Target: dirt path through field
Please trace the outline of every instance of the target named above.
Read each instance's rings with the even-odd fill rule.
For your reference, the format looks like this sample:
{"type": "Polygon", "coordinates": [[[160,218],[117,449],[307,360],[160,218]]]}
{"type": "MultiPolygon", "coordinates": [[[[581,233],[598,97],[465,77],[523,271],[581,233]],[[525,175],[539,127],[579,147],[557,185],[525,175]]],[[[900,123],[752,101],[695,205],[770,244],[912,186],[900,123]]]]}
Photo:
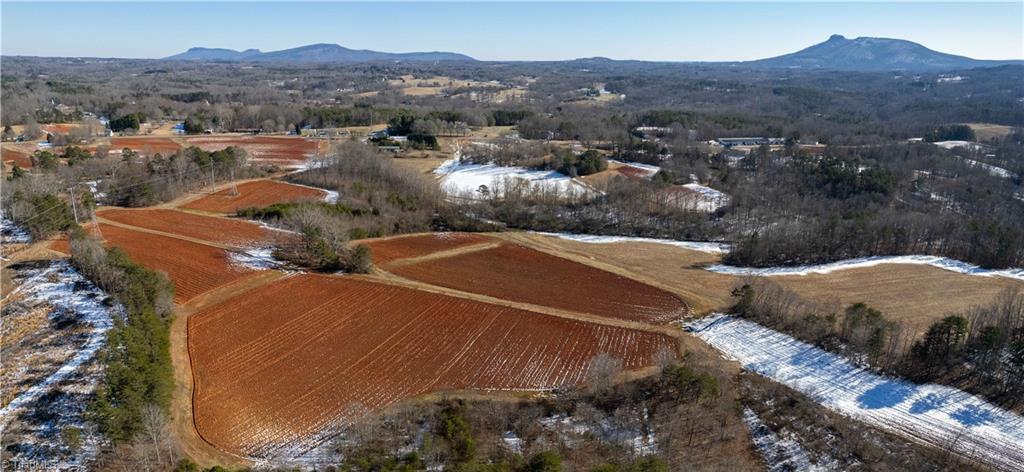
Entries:
{"type": "Polygon", "coordinates": [[[170,345],[175,381],[175,391],[172,398],[171,415],[172,427],[184,452],[203,468],[217,465],[226,466],[231,468],[252,466],[251,461],[223,451],[202,438],[195,425],[193,411],[193,391],[194,387],[193,370],[187,341],[188,321],[190,316],[204,308],[230,299],[286,276],[282,271],[265,271],[256,276],[247,278],[198,296],[186,303],[177,307],[170,334],[170,345]]]}
{"type": "Polygon", "coordinates": [[[610,318],[581,312],[577,312],[527,303],[512,301],[433,285],[401,277],[379,269],[370,276],[346,276],[356,277],[375,282],[412,288],[423,291],[451,296],[541,313],[552,316],[595,324],[626,328],[642,331],[677,336],[684,333],[679,328],[669,325],[654,325],[641,322],[610,318]]]}
{"type": "Polygon", "coordinates": [[[387,267],[396,267],[424,262],[438,259],[442,259],[456,256],[496,248],[504,243],[500,241],[477,244],[436,252],[422,256],[399,259],[382,264],[387,267]]]}
{"type": "Polygon", "coordinates": [[[165,232],[131,225],[107,219],[97,215],[96,220],[105,225],[114,226],[138,232],[153,234],[209,246],[229,251],[234,251],[239,249],[239,247],[186,236],[178,234],[165,232]]]}

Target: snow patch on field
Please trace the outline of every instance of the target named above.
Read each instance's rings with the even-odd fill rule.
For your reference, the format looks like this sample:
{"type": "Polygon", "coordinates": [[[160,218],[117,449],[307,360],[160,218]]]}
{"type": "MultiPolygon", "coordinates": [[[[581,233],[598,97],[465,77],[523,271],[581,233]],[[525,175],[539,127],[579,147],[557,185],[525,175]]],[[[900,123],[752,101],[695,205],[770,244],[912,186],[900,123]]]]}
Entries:
{"type": "Polygon", "coordinates": [[[339,193],[336,191],[325,190],[326,194],[323,200],[328,203],[335,204],[338,202],[339,197],[339,193]]]}
{"type": "Polygon", "coordinates": [[[273,255],[274,247],[251,247],[246,249],[228,251],[228,256],[232,265],[242,268],[256,270],[269,270],[282,269],[288,265],[284,262],[276,259],[273,255]]]}
{"type": "Polygon", "coordinates": [[[569,176],[555,171],[532,170],[520,167],[505,167],[492,164],[478,164],[462,163],[458,158],[447,160],[433,172],[441,177],[440,186],[443,191],[452,196],[468,198],[479,198],[481,186],[485,186],[492,193],[502,194],[504,188],[519,182],[526,182],[532,189],[556,192],[560,194],[590,194],[592,190],[569,176]]]}
{"type": "Polygon", "coordinates": [[[985,269],[975,265],[952,259],[936,256],[914,255],[904,256],[871,256],[844,260],[824,264],[783,267],[770,267],[762,268],[740,267],[719,264],[710,266],[707,270],[718,273],[742,276],[804,276],[812,274],[826,274],[842,270],[871,267],[883,264],[901,264],[926,265],[967,275],[990,277],[996,276],[1009,278],[1024,281],[1024,269],[1014,268],[997,270],[993,269],[985,269]]]}
{"type": "Polygon", "coordinates": [[[684,249],[708,253],[720,254],[729,252],[730,246],[725,243],[690,241],[682,241],[667,239],[638,237],[616,236],[608,236],[566,233],[535,232],[537,234],[585,243],[600,244],[623,243],[633,242],[638,243],[647,243],[667,245],[678,247],[684,249]]]}
{"type": "MultiPolygon", "coordinates": [[[[327,203],[333,204],[338,202],[339,197],[339,193],[336,191],[328,190],[323,188],[285,181],[288,185],[307,188],[319,191],[324,193],[323,201],[327,203]]],[[[298,172],[302,170],[309,170],[307,169],[300,169],[298,172]]]]}
{"type": "Polygon", "coordinates": [[[993,405],[978,397],[954,388],[932,384],[919,385],[900,379],[879,375],[857,366],[843,358],[752,322],[725,315],[717,314],[687,324],[686,328],[730,358],[739,361],[745,368],[795,389],[829,408],[873,426],[983,462],[1000,469],[1024,471],[1024,418],[993,405]]]}
{"type": "Polygon", "coordinates": [[[289,234],[299,235],[300,233],[296,231],[275,226],[272,225],[263,220],[252,220],[262,228],[273,231],[289,234]]]}
{"type": "Polygon", "coordinates": [[[0,244],[12,244],[27,243],[31,242],[31,238],[28,232],[15,224],[13,221],[7,218],[4,211],[0,208],[0,244]]]}
{"type": "Polygon", "coordinates": [[[745,408],[743,416],[744,421],[750,430],[752,441],[760,452],[770,472],[805,471],[815,472],[833,469],[828,467],[823,467],[813,464],[806,452],[799,442],[791,435],[785,439],[781,438],[762,422],[755,412],[749,408],[745,408]]]}

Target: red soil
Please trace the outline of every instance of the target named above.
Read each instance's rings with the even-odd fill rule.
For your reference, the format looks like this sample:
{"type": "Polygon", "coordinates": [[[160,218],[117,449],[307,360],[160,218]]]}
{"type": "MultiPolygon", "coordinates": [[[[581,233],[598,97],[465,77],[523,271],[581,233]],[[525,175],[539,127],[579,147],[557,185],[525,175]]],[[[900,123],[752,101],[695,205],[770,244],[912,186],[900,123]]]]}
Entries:
{"type": "Polygon", "coordinates": [[[274,161],[284,164],[294,164],[304,162],[308,157],[316,155],[319,144],[315,141],[297,137],[269,136],[203,136],[187,138],[188,144],[197,146],[206,151],[220,150],[229,146],[236,146],[242,148],[247,152],[250,159],[261,161],[274,161]]]}
{"type": "Polygon", "coordinates": [[[149,233],[141,232],[104,224],[99,225],[107,246],[117,246],[124,250],[132,260],[150,269],[165,272],[175,286],[175,302],[184,303],[198,295],[256,273],[256,271],[236,266],[231,263],[225,250],[197,243],[149,233]]]}
{"type": "Polygon", "coordinates": [[[232,189],[225,189],[182,205],[183,208],[222,213],[233,213],[241,209],[252,207],[262,207],[277,203],[300,201],[320,201],[326,196],[326,191],[270,180],[258,180],[237,185],[237,195],[232,195],[232,189]]]}
{"type": "Polygon", "coordinates": [[[61,124],[48,124],[40,125],[40,127],[44,132],[52,134],[67,134],[79,126],[74,124],[63,123],[61,124]]]}
{"type": "Polygon", "coordinates": [[[128,148],[145,155],[150,155],[158,153],[165,156],[172,154],[181,149],[181,145],[170,138],[160,137],[113,137],[111,141],[110,149],[112,153],[118,153],[124,148],[128,148]]]}
{"type": "Polygon", "coordinates": [[[190,316],[187,339],[195,376],[194,415],[196,428],[204,439],[227,451],[255,457],[276,457],[303,450],[328,436],[331,429],[352,420],[367,408],[374,410],[427,392],[454,389],[534,390],[574,385],[584,381],[590,359],[602,352],[621,358],[627,370],[647,366],[658,349],[674,349],[676,340],[665,335],[587,323],[401,287],[324,275],[299,275],[282,279],[190,316]]]}
{"type": "Polygon", "coordinates": [[[648,179],[651,175],[650,171],[643,169],[627,165],[617,167],[615,171],[627,177],[638,179],[648,179]]]}
{"type": "Polygon", "coordinates": [[[394,274],[434,285],[515,301],[627,320],[662,323],[679,319],[689,311],[682,300],[668,292],[615,274],[517,245],[506,244],[499,247],[389,268],[394,274]]]}
{"type": "Polygon", "coordinates": [[[380,264],[400,259],[414,258],[452,249],[494,241],[494,238],[472,233],[434,233],[369,241],[362,243],[371,249],[374,262],[380,264]]]}
{"type": "Polygon", "coordinates": [[[0,159],[5,163],[10,163],[26,169],[32,167],[31,153],[18,149],[4,147],[0,152],[0,159]]]}
{"type": "Polygon", "coordinates": [[[70,254],[70,241],[66,235],[61,235],[55,239],[50,242],[47,247],[52,250],[60,252],[64,254],[70,254]]]}
{"type": "Polygon", "coordinates": [[[256,224],[241,220],[197,215],[176,210],[162,209],[129,210],[124,209],[109,209],[98,212],[98,217],[125,224],[217,243],[244,246],[262,243],[267,243],[284,234],[279,232],[264,228],[256,224]]]}

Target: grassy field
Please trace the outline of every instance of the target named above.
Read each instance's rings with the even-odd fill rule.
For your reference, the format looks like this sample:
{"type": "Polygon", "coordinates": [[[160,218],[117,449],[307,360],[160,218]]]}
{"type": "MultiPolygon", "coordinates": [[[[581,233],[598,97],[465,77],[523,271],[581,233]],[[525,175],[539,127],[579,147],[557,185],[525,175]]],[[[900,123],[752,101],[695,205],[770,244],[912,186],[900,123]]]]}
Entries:
{"type": "Polygon", "coordinates": [[[977,141],[984,141],[1001,138],[1011,133],[1013,129],[1011,126],[986,123],[966,123],[975,132],[977,141]]]}
{"type": "MultiPolygon", "coordinates": [[[[966,310],[973,306],[989,303],[1008,289],[1024,289],[1024,283],[1007,278],[969,276],[928,266],[890,264],[817,275],[776,277],[771,280],[809,300],[825,303],[837,303],[842,307],[857,302],[863,302],[882,311],[888,319],[902,322],[918,332],[923,332],[928,325],[948,314],[966,310]]],[[[612,267],[633,278],[667,288],[682,297],[698,312],[727,309],[733,302],[729,294],[732,288],[742,283],[743,278],[706,271],[703,266],[718,262],[719,256],[663,245],[642,243],[590,244],[531,234],[516,234],[514,238],[526,240],[545,250],[564,253],[575,259],[612,267]]]]}

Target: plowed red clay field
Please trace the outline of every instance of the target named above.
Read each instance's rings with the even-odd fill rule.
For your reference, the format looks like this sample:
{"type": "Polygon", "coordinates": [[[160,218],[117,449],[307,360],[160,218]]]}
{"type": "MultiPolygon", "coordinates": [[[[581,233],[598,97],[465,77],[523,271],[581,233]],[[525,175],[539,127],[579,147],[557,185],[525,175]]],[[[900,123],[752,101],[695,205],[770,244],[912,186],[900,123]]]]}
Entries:
{"type": "Polygon", "coordinates": [[[232,264],[225,250],[197,243],[149,233],[131,230],[101,223],[100,228],[107,245],[119,247],[129,254],[132,260],[150,269],[167,273],[175,288],[175,301],[183,303],[205,292],[257,273],[256,271],[232,264]]]}
{"type": "Polygon", "coordinates": [[[201,136],[187,138],[188,144],[197,146],[204,150],[209,151],[219,150],[229,146],[236,146],[245,150],[249,158],[254,160],[296,165],[302,163],[309,157],[315,155],[318,149],[318,142],[298,137],[268,136],[201,136]]]}
{"type": "Polygon", "coordinates": [[[363,243],[371,249],[374,262],[378,264],[383,264],[397,260],[424,256],[435,253],[483,243],[494,242],[494,238],[472,233],[433,233],[369,241],[363,243]]]}
{"type": "Polygon", "coordinates": [[[147,209],[141,210],[109,209],[96,213],[99,217],[120,223],[143,228],[222,244],[244,246],[262,243],[268,243],[285,234],[262,227],[254,223],[242,220],[197,215],[181,211],[166,209],[147,209]]]}
{"type": "Polygon", "coordinates": [[[301,451],[328,437],[331,428],[342,425],[367,408],[375,409],[428,392],[447,389],[535,390],[578,384],[584,379],[591,359],[603,352],[622,359],[625,369],[645,367],[659,349],[675,349],[675,340],[669,336],[617,327],[593,324],[407,288],[338,277],[305,274],[285,278],[190,316],[187,340],[195,374],[194,415],[196,428],[205,440],[227,451],[257,457],[285,457],[301,451]]]}
{"type": "Polygon", "coordinates": [[[111,139],[111,144],[110,148],[112,152],[118,153],[124,148],[128,148],[143,154],[154,154],[159,153],[165,156],[172,154],[182,148],[179,144],[170,138],[160,137],[115,137],[111,139]]]}
{"type": "Polygon", "coordinates": [[[31,153],[23,150],[5,147],[0,150],[0,159],[5,163],[10,163],[24,169],[31,168],[32,166],[31,153]]]}
{"type": "Polygon", "coordinates": [[[262,207],[277,203],[300,201],[316,201],[321,200],[327,195],[326,191],[272,180],[258,180],[237,185],[237,195],[232,195],[232,189],[225,189],[190,202],[182,206],[183,208],[222,213],[233,213],[241,209],[252,207],[262,207]]]}
{"type": "Polygon", "coordinates": [[[631,279],[515,244],[504,244],[498,247],[387,268],[393,274],[434,285],[503,299],[633,321],[663,323],[679,319],[689,311],[681,299],[668,292],[631,279]]]}

